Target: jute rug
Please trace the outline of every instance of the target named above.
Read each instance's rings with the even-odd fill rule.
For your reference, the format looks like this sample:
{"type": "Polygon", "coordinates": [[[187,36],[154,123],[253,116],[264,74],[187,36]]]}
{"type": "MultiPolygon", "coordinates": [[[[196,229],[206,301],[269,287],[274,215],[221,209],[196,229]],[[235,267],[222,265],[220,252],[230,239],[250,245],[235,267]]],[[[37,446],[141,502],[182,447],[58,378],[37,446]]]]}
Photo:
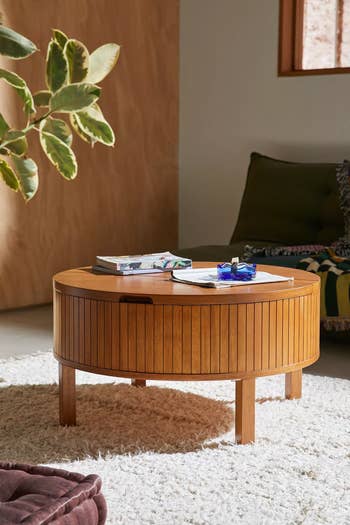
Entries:
{"type": "Polygon", "coordinates": [[[350,381],[304,375],[304,391],[302,400],[283,401],[283,376],[258,379],[257,384],[256,444],[238,447],[233,440],[234,412],[234,382],[152,382],[146,389],[130,387],[128,381],[78,372],[78,427],[61,428],[58,424],[57,364],[49,352],[0,362],[0,457],[4,460],[50,464],[84,473],[98,473],[103,479],[103,489],[109,508],[108,524],[203,525],[258,524],[329,524],[350,525],[350,381]]]}

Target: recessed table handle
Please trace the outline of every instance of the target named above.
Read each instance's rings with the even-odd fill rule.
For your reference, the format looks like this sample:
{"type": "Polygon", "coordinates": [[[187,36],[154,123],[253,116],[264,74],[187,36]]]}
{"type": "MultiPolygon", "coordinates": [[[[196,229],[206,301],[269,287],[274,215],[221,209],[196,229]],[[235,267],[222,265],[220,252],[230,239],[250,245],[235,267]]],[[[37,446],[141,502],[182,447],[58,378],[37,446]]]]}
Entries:
{"type": "Polygon", "coordinates": [[[125,295],[126,296],[121,296],[119,302],[122,303],[127,303],[146,304],[153,304],[153,301],[151,297],[145,296],[125,295]]]}

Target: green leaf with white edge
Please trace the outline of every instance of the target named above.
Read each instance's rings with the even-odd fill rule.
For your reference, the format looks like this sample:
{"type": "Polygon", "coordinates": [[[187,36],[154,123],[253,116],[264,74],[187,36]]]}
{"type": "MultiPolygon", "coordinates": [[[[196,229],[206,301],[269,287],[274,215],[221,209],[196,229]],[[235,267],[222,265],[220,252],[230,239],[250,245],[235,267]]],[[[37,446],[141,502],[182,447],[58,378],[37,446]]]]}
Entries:
{"type": "Polygon", "coordinates": [[[49,103],[52,95],[50,91],[45,90],[41,90],[33,94],[33,98],[35,106],[40,107],[49,107],[49,103]]]}
{"type": "Polygon", "coordinates": [[[63,177],[69,180],[74,179],[77,173],[77,162],[73,150],[61,140],[52,134],[42,131],[40,133],[40,142],[43,149],[49,159],[63,177]]]}
{"type": "Polygon", "coordinates": [[[53,92],[57,91],[60,88],[67,83],[68,75],[68,64],[65,56],[62,49],[56,41],[51,40],[48,47],[46,63],[46,83],[48,88],[53,92]]]}
{"type": "Polygon", "coordinates": [[[50,101],[50,110],[57,112],[66,112],[66,113],[79,111],[84,109],[96,102],[100,95],[101,88],[92,84],[86,83],[82,83],[78,84],[72,84],[64,86],[54,93],[50,101]]]}
{"type": "Polygon", "coordinates": [[[57,29],[53,29],[53,36],[54,40],[58,43],[61,48],[62,49],[63,49],[68,39],[67,35],[61,31],[57,29]]]}
{"type": "Polygon", "coordinates": [[[93,147],[96,141],[92,138],[86,134],[84,132],[79,126],[79,125],[76,118],[75,113],[70,113],[69,117],[71,125],[74,130],[81,139],[88,143],[93,147]]]}
{"type": "Polygon", "coordinates": [[[25,132],[21,130],[10,130],[5,134],[4,139],[6,142],[10,142],[18,139],[25,136],[25,132]]]}
{"type": "Polygon", "coordinates": [[[23,158],[12,154],[12,157],[17,177],[19,181],[19,186],[25,200],[30,200],[35,194],[38,188],[39,182],[38,173],[38,169],[36,163],[32,159],[28,158],[23,158]]]}
{"type": "Polygon", "coordinates": [[[35,108],[33,98],[31,93],[25,81],[20,77],[16,74],[7,70],[0,68],[0,77],[13,87],[24,102],[24,109],[26,113],[31,113],[35,112],[35,108]]]}
{"type": "Polygon", "coordinates": [[[3,25],[0,25],[0,54],[6,56],[10,57],[13,59],[21,59],[25,58],[29,56],[37,50],[37,48],[34,43],[22,35],[7,27],[3,25]]]}
{"type": "Polygon", "coordinates": [[[19,187],[19,183],[17,178],[14,172],[7,162],[5,160],[1,159],[0,160],[0,174],[5,183],[14,191],[18,191],[19,187]]]}
{"type": "Polygon", "coordinates": [[[9,126],[6,121],[2,114],[0,112],[0,139],[2,139],[9,129],[9,126]]]}
{"type": "Polygon", "coordinates": [[[14,153],[19,156],[23,156],[27,152],[28,148],[28,143],[26,137],[21,137],[9,143],[6,147],[10,152],[14,153]]]}
{"type": "Polygon", "coordinates": [[[86,80],[87,81],[95,84],[101,82],[111,71],[117,62],[119,57],[120,51],[120,46],[116,44],[112,43],[108,43],[96,49],[90,56],[90,60],[89,71],[86,80]]]}
{"type": "Polygon", "coordinates": [[[100,142],[108,146],[113,146],[115,142],[115,138],[113,130],[104,117],[102,112],[96,103],[94,105],[88,108],[83,111],[75,113],[75,116],[79,126],[83,131],[86,134],[94,139],[95,141],[100,142]]]}
{"type": "Polygon", "coordinates": [[[73,137],[70,129],[66,122],[60,119],[57,119],[50,117],[40,122],[40,131],[50,133],[61,140],[69,146],[72,144],[73,137]]]}
{"type": "Polygon", "coordinates": [[[69,72],[69,79],[70,83],[75,83],[82,82],[86,77],[88,72],[89,66],[89,53],[85,45],[77,40],[73,39],[69,39],[66,43],[63,51],[68,64],[69,72]]]}
{"type": "Polygon", "coordinates": [[[25,133],[23,131],[17,130],[9,130],[5,135],[3,138],[3,140],[1,145],[7,147],[7,145],[12,143],[20,139],[25,137],[25,133]]]}

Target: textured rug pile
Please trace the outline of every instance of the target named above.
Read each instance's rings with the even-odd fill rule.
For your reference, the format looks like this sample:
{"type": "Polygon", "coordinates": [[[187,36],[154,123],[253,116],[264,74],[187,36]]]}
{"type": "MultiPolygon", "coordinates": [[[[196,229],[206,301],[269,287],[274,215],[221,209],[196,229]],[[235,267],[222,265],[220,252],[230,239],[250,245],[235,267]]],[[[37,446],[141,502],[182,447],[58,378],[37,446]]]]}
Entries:
{"type": "Polygon", "coordinates": [[[283,400],[283,376],[257,379],[256,431],[257,439],[254,445],[239,446],[234,444],[234,383],[230,381],[200,382],[149,382],[150,388],[131,388],[129,381],[77,372],[78,390],[77,394],[78,427],[62,428],[58,426],[57,364],[49,352],[0,362],[0,457],[4,460],[50,464],[83,473],[98,473],[103,479],[103,489],[109,508],[108,524],[139,525],[227,525],[232,524],[257,525],[325,524],[350,525],[350,381],[304,375],[302,400],[288,401],[283,400]]]}

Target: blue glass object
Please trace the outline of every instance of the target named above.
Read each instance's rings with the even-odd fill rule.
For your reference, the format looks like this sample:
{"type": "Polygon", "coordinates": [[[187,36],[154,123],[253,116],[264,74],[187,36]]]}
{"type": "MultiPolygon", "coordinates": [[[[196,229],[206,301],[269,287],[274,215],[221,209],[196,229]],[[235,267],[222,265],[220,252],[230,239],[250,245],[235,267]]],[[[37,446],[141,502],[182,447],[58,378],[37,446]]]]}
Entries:
{"type": "Polygon", "coordinates": [[[251,264],[242,262],[240,263],[225,263],[217,265],[217,275],[219,280],[249,281],[255,278],[256,274],[256,264],[251,264]]]}

